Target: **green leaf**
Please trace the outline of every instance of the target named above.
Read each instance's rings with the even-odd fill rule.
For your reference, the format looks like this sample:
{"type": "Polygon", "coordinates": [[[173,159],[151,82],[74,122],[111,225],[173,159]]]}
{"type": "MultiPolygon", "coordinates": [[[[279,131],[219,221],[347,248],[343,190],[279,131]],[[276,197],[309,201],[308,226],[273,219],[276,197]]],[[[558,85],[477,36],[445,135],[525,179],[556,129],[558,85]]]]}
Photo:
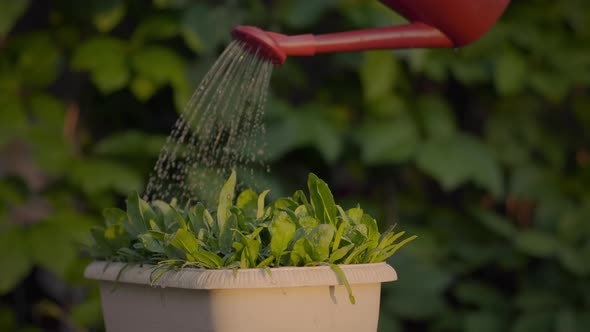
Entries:
{"type": "Polygon", "coordinates": [[[78,184],[84,192],[91,195],[106,191],[110,189],[122,194],[126,194],[133,190],[138,191],[143,187],[143,182],[136,169],[130,167],[126,165],[104,160],[85,159],[74,162],[71,166],[71,181],[78,184]]]}
{"type": "Polygon", "coordinates": [[[468,332],[494,332],[507,331],[507,325],[504,319],[499,314],[492,312],[482,311],[467,314],[464,318],[464,327],[463,331],[468,332]]]}
{"type": "Polygon", "coordinates": [[[419,108],[423,124],[428,137],[438,139],[453,136],[457,131],[456,124],[452,110],[446,101],[442,98],[438,96],[433,95],[431,96],[426,96],[419,98],[417,107],[419,108]]]}
{"type": "Polygon", "coordinates": [[[187,45],[196,52],[211,52],[221,43],[227,42],[230,38],[230,32],[233,26],[240,24],[242,20],[242,14],[237,6],[230,4],[222,4],[212,7],[206,4],[197,2],[192,4],[187,8],[183,12],[181,28],[182,34],[187,45]]]}
{"type": "Polygon", "coordinates": [[[4,1],[0,2],[0,37],[2,37],[8,33],[20,17],[24,14],[28,7],[30,2],[29,0],[13,0],[11,1],[4,1]]]}
{"type": "Polygon", "coordinates": [[[337,161],[343,149],[343,143],[341,137],[341,129],[336,125],[335,120],[328,116],[336,111],[332,105],[326,104],[313,103],[302,106],[297,109],[289,109],[288,113],[284,115],[280,122],[270,124],[267,132],[267,142],[274,142],[267,147],[266,153],[273,160],[277,160],[289,152],[297,148],[304,147],[312,147],[316,149],[327,162],[332,164],[337,161]]]}
{"type": "Polygon", "coordinates": [[[128,235],[125,231],[125,229],[122,225],[118,224],[112,224],[106,228],[104,233],[104,237],[109,246],[115,250],[123,247],[127,247],[131,245],[131,240],[128,235]]]}
{"type": "Polygon", "coordinates": [[[0,233],[0,250],[6,254],[0,256],[0,266],[3,266],[0,270],[0,294],[5,294],[18,285],[29,273],[32,267],[32,260],[30,256],[30,249],[24,232],[18,228],[12,228],[7,230],[3,229],[0,233]]]}
{"type": "Polygon", "coordinates": [[[337,208],[332,194],[327,184],[313,173],[310,173],[308,179],[308,188],[309,190],[311,203],[316,217],[321,223],[326,223],[335,226],[336,224],[336,220],[337,208]]]}
{"type": "Polygon", "coordinates": [[[102,317],[102,309],[101,304],[100,297],[96,296],[92,296],[94,297],[86,298],[83,303],[78,303],[72,306],[70,316],[73,322],[79,326],[99,326],[103,322],[102,317]]]}
{"type": "Polygon", "coordinates": [[[236,215],[232,214],[219,230],[219,248],[223,254],[227,255],[232,253],[233,233],[237,226],[237,219],[236,215]]]}
{"type": "Polygon", "coordinates": [[[379,321],[378,328],[378,332],[403,332],[404,330],[401,321],[396,317],[392,317],[394,316],[390,314],[385,312],[380,312],[379,318],[378,323],[379,321]]]}
{"type": "Polygon", "coordinates": [[[164,8],[168,9],[172,8],[174,9],[183,8],[187,6],[190,2],[190,0],[153,0],[153,3],[156,8],[164,8]]]}
{"type": "Polygon", "coordinates": [[[360,224],[363,216],[364,215],[364,211],[360,208],[352,208],[346,211],[347,216],[351,219],[350,220],[356,225],[360,224]]]}
{"type": "Polygon", "coordinates": [[[536,288],[528,287],[525,289],[520,291],[514,298],[514,303],[517,308],[523,311],[535,312],[554,311],[562,305],[563,300],[562,295],[555,290],[544,288],[536,288]]]}
{"type": "Polygon", "coordinates": [[[391,263],[400,274],[399,280],[391,284],[383,284],[384,292],[388,291],[395,295],[385,297],[382,304],[383,308],[403,318],[412,320],[431,319],[445,314],[447,305],[445,301],[445,292],[447,288],[453,280],[453,276],[450,274],[448,269],[442,269],[430,262],[425,262],[404,254],[399,254],[391,263]]]}
{"type": "Polygon", "coordinates": [[[378,165],[403,162],[408,160],[414,156],[418,150],[420,140],[418,131],[415,124],[409,116],[403,115],[390,120],[377,122],[368,122],[362,125],[354,136],[361,147],[361,157],[364,162],[370,165],[378,165]]]}
{"type": "Polygon", "coordinates": [[[533,71],[529,73],[528,80],[531,87],[538,93],[545,98],[555,103],[562,101],[567,95],[571,88],[571,81],[566,77],[554,70],[545,70],[533,71]]]}
{"type": "MultiPolygon", "coordinates": [[[[256,262],[257,262],[260,249],[261,242],[257,238],[257,234],[252,234],[247,237],[240,233],[245,249],[243,253],[247,262],[246,268],[253,268],[257,266],[256,262]]],[[[257,230],[261,231],[263,228],[261,227],[257,230]]]]}
{"type": "Polygon", "coordinates": [[[454,290],[455,297],[464,305],[473,305],[486,310],[490,310],[490,311],[499,309],[503,307],[507,299],[503,295],[494,288],[494,285],[489,285],[479,281],[473,280],[471,281],[465,281],[457,285],[457,286],[454,290]]]}
{"type": "Polygon", "coordinates": [[[143,211],[143,205],[148,204],[138,197],[140,196],[136,193],[131,193],[128,197],[126,201],[127,211],[127,219],[124,220],[122,225],[125,229],[131,236],[135,237],[140,234],[147,232],[150,228],[149,224],[149,220],[144,220],[143,211]]]}
{"type": "Polygon", "coordinates": [[[354,244],[350,244],[345,246],[344,246],[336,250],[330,255],[329,259],[329,263],[336,263],[340,260],[344,258],[355,246],[354,244]]]}
{"type": "Polygon", "coordinates": [[[238,196],[236,202],[236,207],[242,210],[245,216],[252,218],[257,218],[258,207],[257,203],[258,199],[258,195],[254,190],[248,189],[241,192],[238,196]]]}
{"type": "Polygon", "coordinates": [[[219,268],[223,266],[223,259],[211,252],[204,250],[198,250],[198,251],[194,253],[196,259],[204,264],[208,268],[219,268]]]}
{"type": "Polygon", "coordinates": [[[359,245],[355,243],[354,242],[355,246],[351,253],[346,258],[343,263],[344,264],[353,264],[357,263],[358,260],[359,262],[359,256],[367,250],[367,249],[370,245],[370,243],[366,242],[359,245]]]}
{"type": "Polygon", "coordinates": [[[126,130],[126,131],[115,133],[99,141],[94,147],[93,151],[100,156],[122,157],[150,158],[159,156],[160,151],[166,140],[165,136],[154,135],[150,135],[140,131],[132,130],[126,130]]]}
{"type": "Polygon", "coordinates": [[[330,245],[334,237],[336,230],[332,224],[321,224],[316,227],[312,229],[308,236],[309,241],[313,249],[312,254],[312,259],[316,262],[323,262],[327,261],[330,254],[330,245]]]}
{"type": "Polygon", "coordinates": [[[548,257],[554,255],[559,247],[559,244],[555,238],[550,234],[536,230],[528,230],[519,233],[515,238],[514,241],[515,246],[523,252],[536,257],[548,257]]]}
{"type": "Polygon", "coordinates": [[[346,276],[342,270],[339,266],[334,264],[330,264],[330,265],[337,275],[340,280],[344,285],[349,295],[349,299],[350,303],[354,305],[356,301],[355,297],[353,296],[351,287],[346,276]]]}
{"type": "Polygon", "coordinates": [[[230,176],[223,186],[221,190],[218,198],[217,219],[219,230],[223,229],[226,222],[231,216],[231,208],[235,194],[236,178],[237,176],[235,170],[232,171],[230,176]]]}
{"type": "Polygon", "coordinates": [[[129,79],[129,69],[127,65],[127,53],[125,41],[111,37],[93,37],[81,43],[74,52],[72,59],[72,68],[76,70],[86,70],[90,72],[91,78],[100,91],[106,94],[123,88],[127,83],[129,79]]]}
{"type": "Polygon", "coordinates": [[[308,239],[304,237],[301,237],[295,242],[292,250],[290,256],[290,260],[289,265],[298,266],[302,266],[313,262],[312,256],[313,249],[308,239]]]}
{"type": "Polygon", "coordinates": [[[184,59],[174,52],[172,49],[160,46],[148,46],[138,50],[132,55],[131,60],[132,67],[140,76],[153,82],[157,86],[169,83],[175,86],[181,85],[187,86],[185,75],[185,64],[184,59]]]}
{"type": "Polygon", "coordinates": [[[290,1],[281,11],[282,15],[281,16],[282,20],[288,25],[295,28],[302,28],[307,27],[318,21],[322,14],[338,3],[334,0],[317,0],[315,1],[290,1]]]}
{"type": "Polygon", "coordinates": [[[512,332],[548,332],[553,331],[554,319],[555,319],[554,315],[550,312],[535,312],[533,313],[526,313],[517,318],[512,328],[512,332]]]}
{"type": "Polygon", "coordinates": [[[169,39],[174,37],[179,33],[180,29],[179,22],[172,16],[154,16],[141,21],[132,36],[132,41],[136,44],[142,44],[147,41],[152,40],[156,40],[169,39]]]}
{"type": "Polygon", "coordinates": [[[164,246],[161,242],[154,234],[154,233],[149,232],[147,233],[138,235],[138,237],[141,242],[146,250],[147,250],[154,253],[160,253],[165,254],[166,252],[164,246]]]}
{"type": "Polygon", "coordinates": [[[417,160],[417,164],[419,168],[439,181],[445,190],[453,190],[464,183],[471,181],[481,186],[497,198],[503,194],[502,175],[500,167],[495,157],[488,147],[475,138],[467,135],[457,135],[443,139],[431,140],[425,143],[418,155],[417,160]]]}
{"type": "Polygon", "coordinates": [[[61,52],[52,36],[49,32],[35,32],[30,34],[19,35],[14,41],[15,48],[19,50],[18,57],[16,63],[16,69],[20,75],[19,79],[23,80],[27,86],[38,87],[45,87],[53,83],[56,79],[59,73],[59,68],[61,52]]]}
{"type": "Polygon", "coordinates": [[[95,26],[99,31],[103,32],[107,32],[113,29],[121,20],[124,16],[126,10],[125,3],[120,0],[104,0],[99,3],[99,7],[95,9],[93,17],[93,22],[95,26]]]}
{"type": "Polygon", "coordinates": [[[170,245],[182,251],[186,255],[186,259],[191,262],[198,261],[196,254],[199,249],[199,245],[198,241],[192,233],[182,228],[177,230],[174,236],[170,242],[170,245]]]}
{"type": "Polygon", "coordinates": [[[268,229],[270,233],[271,237],[270,242],[270,251],[272,256],[276,257],[277,266],[280,262],[281,257],[295,236],[296,226],[290,219],[287,213],[281,211],[273,217],[273,219],[269,225],[268,229]]]}
{"type": "Polygon", "coordinates": [[[200,229],[204,229],[208,232],[210,231],[210,227],[208,223],[205,219],[204,214],[205,206],[199,202],[192,208],[190,210],[188,214],[188,218],[190,223],[190,229],[197,235],[200,229]]]}
{"type": "Polygon", "coordinates": [[[264,202],[266,195],[271,191],[269,190],[265,190],[258,196],[257,205],[257,210],[256,217],[257,219],[261,219],[264,215],[264,202]]]}
{"type": "MultiPolygon", "coordinates": [[[[11,92],[7,93],[0,93],[0,102],[3,106],[0,115],[0,146],[5,146],[6,143],[18,137],[26,137],[27,133],[28,125],[25,109],[25,107],[15,92],[11,92]]],[[[2,85],[2,76],[0,73],[0,86],[2,85]]],[[[11,78],[7,78],[7,80],[16,81],[16,79],[11,78]]],[[[0,87],[1,92],[4,87],[0,87]]]]}
{"type": "Polygon", "coordinates": [[[565,247],[560,247],[558,253],[558,257],[563,267],[573,274],[582,277],[586,277],[590,275],[590,266],[586,262],[586,257],[590,257],[590,256],[573,248],[565,247]]]}
{"type": "Polygon", "coordinates": [[[111,225],[120,225],[125,220],[127,216],[125,212],[125,211],[122,210],[117,208],[106,208],[104,209],[103,210],[103,217],[106,223],[107,227],[111,225]]]}
{"type": "Polygon", "coordinates": [[[393,89],[399,69],[392,52],[376,51],[364,52],[364,62],[360,69],[360,78],[363,89],[364,99],[370,103],[390,94],[393,93],[393,89]]]}
{"type": "Polygon", "coordinates": [[[515,95],[521,92],[524,86],[527,76],[527,63],[523,56],[515,51],[510,50],[502,53],[497,59],[496,68],[494,72],[494,80],[496,88],[500,95],[510,96],[515,95]]]}
{"type": "Polygon", "coordinates": [[[471,210],[471,212],[474,216],[476,220],[480,222],[489,230],[493,232],[506,238],[511,239],[515,236],[518,231],[516,227],[507,219],[491,211],[480,208],[476,208],[471,210]]]}
{"type": "Polygon", "coordinates": [[[376,220],[369,215],[365,213],[362,217],[361,219],[361,223],[367,227],[367,240],[374,243],[374,246],[377,246],[380,236],[381,235],[378,229],[377,222],[376,220]]]}
{"type": "Polygon", "coordinates": [[[332,247],[332,251],[336,251],[339,247],[340,246],[340,242],[345,231],[349,226],[349,219],[345,212],[343,210],[338,204],[337,207],[342,217],[342,219],[334,237],[334,239],[332,247]]]}

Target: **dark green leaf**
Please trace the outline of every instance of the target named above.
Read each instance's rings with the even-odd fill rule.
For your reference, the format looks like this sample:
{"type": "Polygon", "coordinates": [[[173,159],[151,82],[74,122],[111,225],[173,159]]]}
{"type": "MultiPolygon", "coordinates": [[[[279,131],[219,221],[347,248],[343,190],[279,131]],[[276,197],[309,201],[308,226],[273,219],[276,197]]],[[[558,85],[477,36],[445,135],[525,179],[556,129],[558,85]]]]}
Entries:
{"type": "Polygon", "coordinates": [[[482,311],[466,314],[464,320],[464,332],[502,332],[507,330],[507,325],[504,318],[500,315],[496,313],[492,312],[482,311]]]}
{"type": "Polygon", "coordinates": [[[144,220],[143,211],[142,205],[148,204],[146,202],[140,199],[137,193],[133,193],[128,196],[126,201],[127,211],[127,219],[124,219],[123,226],[128,233],[132,236],[136,236],[144,233],[150,229],[149,220],[144,220]]]}
{"type": "Polygon", "coordinates": [[[397,76],[398,66],[392,52],[374,51],[372,52],[365,52],[365,59],[360,71],[361,80],[365,100],[370,103],[375,101],[389,94],[393,93],[393,89],[397,76]]]}
{"type": "Polygon", "coordinates": [[[100,6],[94,11],[93,20],[94,25],[99,31],[103,32],[107,32],[113,29],[121,20],[124,16],[126,11],[125,3],[120,0],[104,0],[100,2],[100,6]]]}
{"type": "Polygon", "coordinates": [[[548,332],[553,331],[554,319],[554,315],[550,312],[537,312],[533,313],[526,313],[517,318],[512,328],[512,332],[548,332]]]}
{"type": "Polygon", "coordinates": [[[444,189],[449,190],[455,189],[462,184],[466,182],[471,181],[483,187],[496,197],[498,197],[502,194],[503,190],[501,169],[495,157],[488,147],[478,140],[473,137],[465,135],[458,135],[444,139],[432,140],[425,143],[417,158],[417,165],[424,171],[432,176],[440,182],[444,189]]]}
{"type": "Polygon", "coordinates": [[[230,4],[220,4],[214,7],[208,5],[203,3],[194,3],[183,12],[181,30],[186,43],[196,52],[210,52],[222,42],[227,42],[230,38],[230,32],[232,27],[239,24],[242,19],[242,14],[238,8],[230,4]]]}
{"type": "Polygon", "coordinates": [[[109,246],[115,250],[118,250],[119,248],[126,247],[130,246],[131,240],[128,235],[125,231],[125,229],[122,225],[118,224],[113,224],[106,228],[104,233],[104,237],[109,246]]]}
{"type": "Polygon", "coordinates": [[[165,142],[165,136],[148,135],[143,132],[132,130],[122,132],[113,134],[103,139],[94,146],[94,150],[97,154],[105,156],[128,157],[136,157],[143,158],[155,157],[159,154],[161,149],[165,142]]]}
{"type": "Polygon", "coordinates": [[[107,226],[113,225],[117,225],[122,224],[122,222],[126,219],[127,215],[126,215],[125,211],[122,210],[117,208],[106,208],[104,209],[103,210],[103,216],[105,220],[107,226]]]}
{"type": "Polygon", "coordinates": [[[231,254],[232,251],[231,246],[233,242],[233,235],[234,231],[237,227],[237,219],[236,215],[232,214],[230,216],[222,226],[220,226],[219,235],[219,248],[223,254],[231,254]]]}
{"type": "Polygon", "coordinates": [[[2,37],[8,33],[16,22],[20,17],[25,12],[29,5],[30,0],[13,0],[11,1],[4,1],[0,2],[0,37],[2,37]]]}
{"type": "Polygon", "coordinates": [[[416,127],[412,120],[407,116],[403,115],[390,120],[384,121],[377,123],[369,122],[364,124],[359,130],[355,136],[361,147],[361,156],[364,162],[371,165],[377,165],[407,161],[414,156],[418,149],[420,141],[416,127]]]}
{"type": "Polygon", "coordinates": [[[501,95],[514,95],[522,91],[526,78],[527,64],[522,55],[514,51],[506,51],[499,56],[496,64],[495,75],[495,82],[496,88],[501,95]]]}
{"type": "Polygon", "coordinates": [[[33,263],[30,254],[30,249],[27,244],[28,242],[23,231],[17,228],[0,231],[0,248],[5,254],[0,257],[0,266],[3,266],[0,270],[0,294],[5,294],[15,287],[25,278],[32,268],[33,263]]]}
{"type": "Polygon", "coordinates": [[[109,93],[120,89],[126,85],[130,76],[127,64],[127,54],[125,42],[122,40],[110,37],[94,37],[80,44],[74,52],[72,59],[72,67],[77,70],[86,70],[90,72],[92,80],[103,93],[109,93]]]}
{"type": "Polygon", "coordinates": [[[236,173],[233,169],[230,176],[223,186],[221,190],[218,198],[217,219],[217,223],[220,230],[224,229],[224,225],[231,215],[230,209],[232,205],[235,194],[236,178],[236,173]]]}
{"type": "Polygon", "coordinates": [[[550,234],[535,230],[527,230],[529,231],[524,231],[518,234],[514,240],[515,246],[522,251],[533,256],[540,257],[546,257],[554,255],[557,251],[559,244],[555,238],[550,234]]]}
{"type": "Polygon", "coordinates": [[[310,173],[308,179],[308,187],[310,195],[310,201],[316,217],[321,223],[331,224],[332,226],[336,225],[336,220],[337,208],[332,194],[327,184],[313,173],[310,173]]]}

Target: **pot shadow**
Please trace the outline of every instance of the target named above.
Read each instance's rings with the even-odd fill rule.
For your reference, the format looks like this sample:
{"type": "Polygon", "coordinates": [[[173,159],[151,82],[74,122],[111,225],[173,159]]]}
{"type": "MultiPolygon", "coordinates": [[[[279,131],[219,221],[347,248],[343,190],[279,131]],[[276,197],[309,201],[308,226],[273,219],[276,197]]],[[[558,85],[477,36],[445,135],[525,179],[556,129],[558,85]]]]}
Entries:
{"type": "Polygon", "coordinates": [[[329,289],[330,297],[332,300],[333,304],[338,304],[338,301],[335,292],[335,286],[331,285],[333,286],[329,286],[329,289]]]}

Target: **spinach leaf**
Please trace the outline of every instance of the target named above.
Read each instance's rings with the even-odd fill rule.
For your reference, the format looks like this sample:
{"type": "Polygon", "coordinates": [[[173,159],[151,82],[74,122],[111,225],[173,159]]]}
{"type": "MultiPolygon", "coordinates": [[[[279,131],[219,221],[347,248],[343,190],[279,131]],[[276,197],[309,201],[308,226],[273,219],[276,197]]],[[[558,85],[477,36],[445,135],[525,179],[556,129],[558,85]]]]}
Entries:
{"type": "Polygon", "coordinates": [[[311,203],[316,218],[322,223],[336,225],[336,220],[337,208],[332,194],[327,184],[313,173],[310,173],[308,179],[308,187],[310,195],[311,203]]]}

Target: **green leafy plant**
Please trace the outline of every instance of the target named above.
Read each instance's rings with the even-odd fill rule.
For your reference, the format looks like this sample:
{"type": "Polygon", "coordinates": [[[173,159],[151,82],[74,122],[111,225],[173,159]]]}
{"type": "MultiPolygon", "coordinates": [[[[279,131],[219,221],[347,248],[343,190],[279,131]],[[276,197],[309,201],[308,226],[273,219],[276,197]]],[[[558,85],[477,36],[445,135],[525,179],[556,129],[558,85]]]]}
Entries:
{"type": "Polygon", "coordinates": [[[102,227],[94,227],[91,232],[92,244],[90,250],[95,259],[121,262],[154,264],[159,271],[153,281],[167,271],[177,268],[190,267],[212,269],[228,268],[236,269],[326,265],[332,266],[349,291],[351,301],[354,302],[348,282],[337,264],[351,264],[382,262],[417,236],[402,238],[406,232],[394,232],[393,227],[383,233],[379,232],[376,220],[359,207],[352,208],[346,211],[335,202],[328,185],[311,172],[308,178],[309,200],[303,191],[297,191],[293,196],[280,198],[266,206],[265,200],[268,190],[259,194],[249,189],[241,192],[235,200],[236,174],[234,170],[220,191],[217,209],[211,212],[201,203],[181,208],[175,202],[167,203],[160,201],[146,202],[135,193],[127,199],[127,212],[112,207],[104,210],[106,225],[102,227]]]}

